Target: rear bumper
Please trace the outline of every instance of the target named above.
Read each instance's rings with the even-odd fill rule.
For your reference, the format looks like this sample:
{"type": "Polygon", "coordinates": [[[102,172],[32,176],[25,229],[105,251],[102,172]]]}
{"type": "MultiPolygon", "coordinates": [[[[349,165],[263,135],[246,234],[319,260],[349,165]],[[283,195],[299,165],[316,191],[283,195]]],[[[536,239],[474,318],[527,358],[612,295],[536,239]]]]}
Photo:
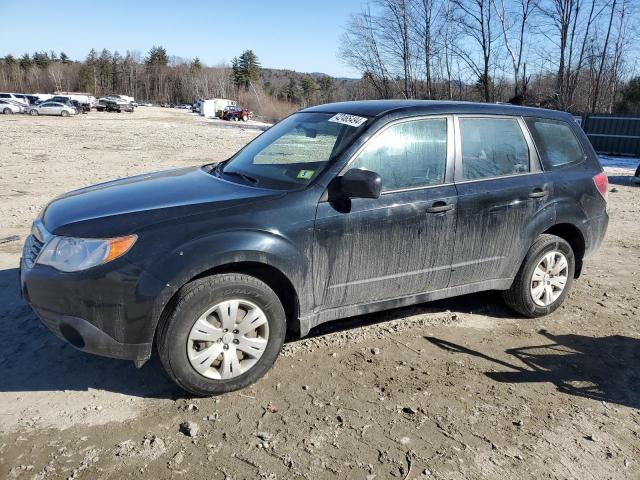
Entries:
{"type": "Polygon", "coordinates": [[[586,239],[585,258],[594,253],[601,245],[604,239],[608,227],[609,219],[608,213],[604,212],[603,214],[592,218],[586,221],[583,225],[586,239]]]}
{"type": "Polygon", "coordinates": [[[61,339],[69,343],[79,350],[102,356],[120,359],[131,360],[139,364],[144,363],[151,355],[152,343],[132,344],[120,343],[88,321],[81,318],[63,315],[40,308],[31,307],[45,326],[61,339]]]}

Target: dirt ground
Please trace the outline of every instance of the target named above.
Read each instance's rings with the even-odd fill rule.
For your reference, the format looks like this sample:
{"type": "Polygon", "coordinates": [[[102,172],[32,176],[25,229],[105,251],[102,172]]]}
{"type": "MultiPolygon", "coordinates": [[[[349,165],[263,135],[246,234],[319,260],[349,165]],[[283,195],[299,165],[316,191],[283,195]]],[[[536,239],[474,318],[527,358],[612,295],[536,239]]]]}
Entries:
{"type": "Polygon", "coordinates": [[[134,114],[92,113],[73,118],[0,116],[0,414],[0,478],[229,478],[478,479],[640,479],[640,187],[630,186],[630,170],[610,169],[609,209],[611,221],[604,247],[592,258],[564,305],[550,317],[531,321],[514,316],[493,292],[456,298],[332,323],[314,330],[309,338],[288,343],[272,371],[253,387],[216,398],[190,399],[167,381],[156,358],[137,370],[132,363],[91,356],[73,349],[48,333],[18,296],[17,269],[21,246],[33,218],[51,198],[71,189],[127,175],[224,159],[260,132],[255,126],[203,120],[184,111],[140,107],[134,114]],[[181,423],[190,422],[192,437],[181,432],[181,423]]]}

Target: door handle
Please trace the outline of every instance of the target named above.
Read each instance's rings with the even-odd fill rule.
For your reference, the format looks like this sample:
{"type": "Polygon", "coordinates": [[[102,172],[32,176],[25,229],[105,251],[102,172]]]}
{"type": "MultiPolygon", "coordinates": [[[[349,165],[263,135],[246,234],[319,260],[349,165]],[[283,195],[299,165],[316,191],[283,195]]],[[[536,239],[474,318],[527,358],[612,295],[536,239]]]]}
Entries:
{"type": "Polygon", "coordinates": [[[453,209],[454,208],[454,204],[448,204],[443,201],[437,201],[430,207],[426,209],[427,213],[442,213],[453,209]]]}
{"type": "Polygon", "coordinates": [[[529,194],[529,198],[541,198],[545,197],[549,195],[549,191],[538,188],[536,188],[529,194]]]}

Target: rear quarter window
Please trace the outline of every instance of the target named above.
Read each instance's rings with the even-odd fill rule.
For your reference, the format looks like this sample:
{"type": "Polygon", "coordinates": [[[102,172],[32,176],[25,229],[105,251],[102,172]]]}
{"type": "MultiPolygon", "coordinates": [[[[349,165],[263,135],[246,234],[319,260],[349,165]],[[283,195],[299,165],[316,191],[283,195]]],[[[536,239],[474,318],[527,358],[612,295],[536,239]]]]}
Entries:
{"type": "Polygon", "coordinates": [[[565,122],[547,119],[535,118],[526,118],[526,122],[533,138],[541,158],[543,166],[545,170],[553,170],[582,162],[584,158],[584,151],[570,126],[565,122]]]}

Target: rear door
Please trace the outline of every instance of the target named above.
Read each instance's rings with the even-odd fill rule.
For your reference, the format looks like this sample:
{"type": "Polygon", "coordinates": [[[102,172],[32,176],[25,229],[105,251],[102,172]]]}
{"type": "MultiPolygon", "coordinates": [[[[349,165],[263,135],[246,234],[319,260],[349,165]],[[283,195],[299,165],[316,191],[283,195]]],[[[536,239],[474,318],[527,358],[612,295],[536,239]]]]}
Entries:
{"type": "Polygon", "coordinates": [[[455,119],[456,135],[456,166],[455,181],[458,194],[458,219],[450,286],[470,284],[487,280],[507,279],[515,275],[524,254],[533,242],[532,222],[552,221],[554,213],[550,200],[552,196],[553,185],[550,176],[542,172],[536,151],[523,120],[519,117],[458,115],[455,119]]]}
{"type": "Polygon", "coordinates": [[[454,150],[452,117],[423,117],[395,122],[385,127],[370,140],[343,171],[352,168],[368,169],[380,174],[384,190],[378,199],[353,199],[346,205],[334,205],[328,200],[319,202],[316,219],[316,237],[313,266],[316,304],[323,309],[367,303],[445,288],[449,281],[452,246],[456,223],[456,192],[453,183],[453,166],[454,150]]]}

